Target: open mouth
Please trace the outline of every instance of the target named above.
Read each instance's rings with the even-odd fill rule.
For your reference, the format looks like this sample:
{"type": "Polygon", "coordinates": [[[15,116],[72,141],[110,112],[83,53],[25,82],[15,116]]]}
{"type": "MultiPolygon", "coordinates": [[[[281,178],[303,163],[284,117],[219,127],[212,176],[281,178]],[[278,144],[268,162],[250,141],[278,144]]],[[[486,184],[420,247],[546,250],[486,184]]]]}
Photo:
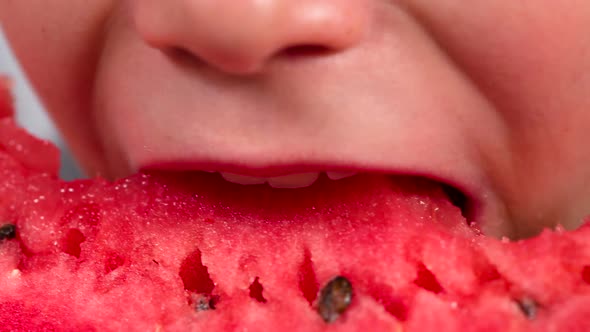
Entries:
{"type": "Polygon", "coordinates": [[[345,183],[351,181],[388,181],[394,183],[404,181],[433,184],[439,187],[451,203],[460,210],[468,225],[480,227],[480,222],[477,218],[480,213],[475,199],[450,181],[442,181],[438,178],[409,174],[395,174],[379,172],[369,172],[357,170],[343,169],[324,171],[314,171],[306,170],[306,172],[281,174],[281,169],[249,171],[247,176],[243,170],[239,173],[232,168],[233,172],[219,171],[219,168],[228,169],[224,166],[218,168],[214,165],[209,165],[202,171],[195,171],[180,164],[160,164],[156,166],[143,167],[141,171],[154,172],[181,171],[184,177],[188,172],[195,176],[214,181],[227,192],[239,192],[248,196],[261,194],[279,197],[286,194],[292,200],[314,193],[320,192],[327,187],[346,189],[345,183]]]}
{"type": "MultiPolygon", "coordinates": [[[[267,185],[273,188],[282,189],[295,189],[311,187],[320,177],[324,177],[330,180],[335,181],[341,180],[350,177],[356,176],[360,173],[352,171],[328,171],[324,172],[320,172],[291,174],[266,178],[241,175],[237,174],[221,172],[219,173],[226,181],[243,185],[267,185]]],[[[474,222],[472,212],[473,209],[467,196],[459,189],[449,184],[444,183],[440,183],[441,188],[448,197],[451,203],[460,209],[462,214],[466,219],[468,223],[474,222]]]]}

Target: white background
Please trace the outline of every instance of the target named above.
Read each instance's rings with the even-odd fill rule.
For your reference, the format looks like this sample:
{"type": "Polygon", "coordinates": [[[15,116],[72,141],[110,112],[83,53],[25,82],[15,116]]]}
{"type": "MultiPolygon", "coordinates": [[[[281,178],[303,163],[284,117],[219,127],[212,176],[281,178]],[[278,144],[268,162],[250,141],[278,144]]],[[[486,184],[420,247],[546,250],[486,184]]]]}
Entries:
{"type": "Polygon", "coordinates": [[[42,105],[37,97],[32,90],[29,83],[23,73],[9,47],[6,39],[0,27],[0,75],[6,75],[10,76],[13,82],[13,93],[15,96],[15,106],[17,121],[30,132],[36,136],[45,139],[50,140],[57,144],[63,150],[61,161],[62,163],[61,176],[66,179],[72,179],[81,177],[80,173],[64,145],[63,141],[55,127],[45,112],[42,105]]]}

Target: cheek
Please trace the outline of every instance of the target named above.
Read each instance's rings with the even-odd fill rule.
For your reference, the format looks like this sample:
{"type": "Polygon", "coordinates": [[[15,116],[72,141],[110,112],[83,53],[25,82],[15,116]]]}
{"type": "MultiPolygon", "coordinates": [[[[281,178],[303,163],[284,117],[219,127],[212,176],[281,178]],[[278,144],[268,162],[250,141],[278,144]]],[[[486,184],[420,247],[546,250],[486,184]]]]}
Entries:
{"type": "Polygon", "coordinates": [[[466,9],[464,2],[455,0],[433,2],[418,0],[411,6],[442,48],[490,100],[504,119],[513,137],[515,150],[530,157],[545,157],[549,152],[558,153],[563,145],[575,146],[590,128],[590,119],[587,111],[590,102],[590,46],[590,3],[582,0],[563,2],[543,0],[532,5],[521,2],[482,1],[471,4],[466,9]],[[561,142],[554,145],[546,142],[561,142]]]}
{"type": "Polygon", "coordinates": [[[94,73],[101,45],[101,40],[106,18],[116,1],[110,0],[68,1],[54,0],[42,0],[12,1],[0,0],[0,21],[15,53],[40,97],[80,161],[90,173],[100,172],[97,166],[102,164],[101,149],[94,132],[94,124],[91,120],[91,92],[94,73]]]}
{"type": "MultiPolygon", "coordinates": [[[[590,125],[590,36],[590,2],[579,0],[564,2],[545,0],[536,1],[534,5],[518,1],[483,1],[466,3],[458,0],[437,1],[417,0],[409,6],[423,23],[429,33],[454,62],[485,95],[502,118],[511,141],[511,158],[504,160],[489,155],[489,174],[495,174],[495,186],[511,201],[511,205],[522,211],[536,211],[538,206],[571,206],[582,197],[590,197],[588,189],[590,153],[586,143],[590,125]]],[[[574,206],[572,214],[582,214],[574,206]]],[[[587,201],[577,205],[587,207],[587,201]]]]}
{"type": "MultiPolygon", "coordinates": [[[[451,0],[434,2],[420,0],[413,2],[413,10],[439,45],[497,107],[512,130],[529,129],[535,125],[544,126],[543,120],[553,121],[551,114],[579,108],[588,101],[587,92],[590,85],[590,33],[590,3],[582,0],[563,2],[545,0],[537,1],[534,6],[521,2],[480,1],[466,6],[463,1],[451,0]]],[[[530,130],[520,130],[524,133],[530,130]]]]}

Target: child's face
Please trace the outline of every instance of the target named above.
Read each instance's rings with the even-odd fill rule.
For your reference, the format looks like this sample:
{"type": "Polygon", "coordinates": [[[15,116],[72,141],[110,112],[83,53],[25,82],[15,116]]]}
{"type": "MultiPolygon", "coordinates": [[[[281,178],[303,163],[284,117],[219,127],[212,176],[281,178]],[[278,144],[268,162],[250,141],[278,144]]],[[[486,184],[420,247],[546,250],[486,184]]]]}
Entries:
{"type": "Polygon", "coordinates": [[[433,0],[268,0],[264,1],[204,0],[93,0],[83,1],[37,0],[20,1],[0,0],[0,18],[17,54],[75,153],[89,172],[109,177],[123,176],[142,168],[175,168],[204,169],[263,176],[309,171],[354,170],[423,174],[463,188],[479,206],[479,216],[491,233],[518,231],[522,235],[559,223],[573,228],[590,209],[590,0],[493,1],[433,0]],[[501,225],[492,224],[494,219],[508,221],[501,225]]]}

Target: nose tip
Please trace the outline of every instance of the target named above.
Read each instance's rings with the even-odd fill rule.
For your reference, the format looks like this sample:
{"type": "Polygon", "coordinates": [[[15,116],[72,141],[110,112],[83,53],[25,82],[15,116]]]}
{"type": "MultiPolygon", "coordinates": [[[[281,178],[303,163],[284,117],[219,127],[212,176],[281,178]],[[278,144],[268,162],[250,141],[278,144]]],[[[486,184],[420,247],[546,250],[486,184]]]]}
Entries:
{"type": "Polygon", "coordinates": [[[367,11],[364,5],[365,0],[170,0],[134,0],[132,10],[136,29],[143,39],[152,46],[162,49],[181,49],[213,67],[224,72],[235,74],[246,74],[261,71],[272,58],[285,54],[313,54],[339,52],[352,47],[360,41],[365,31],[367,11]]]}

